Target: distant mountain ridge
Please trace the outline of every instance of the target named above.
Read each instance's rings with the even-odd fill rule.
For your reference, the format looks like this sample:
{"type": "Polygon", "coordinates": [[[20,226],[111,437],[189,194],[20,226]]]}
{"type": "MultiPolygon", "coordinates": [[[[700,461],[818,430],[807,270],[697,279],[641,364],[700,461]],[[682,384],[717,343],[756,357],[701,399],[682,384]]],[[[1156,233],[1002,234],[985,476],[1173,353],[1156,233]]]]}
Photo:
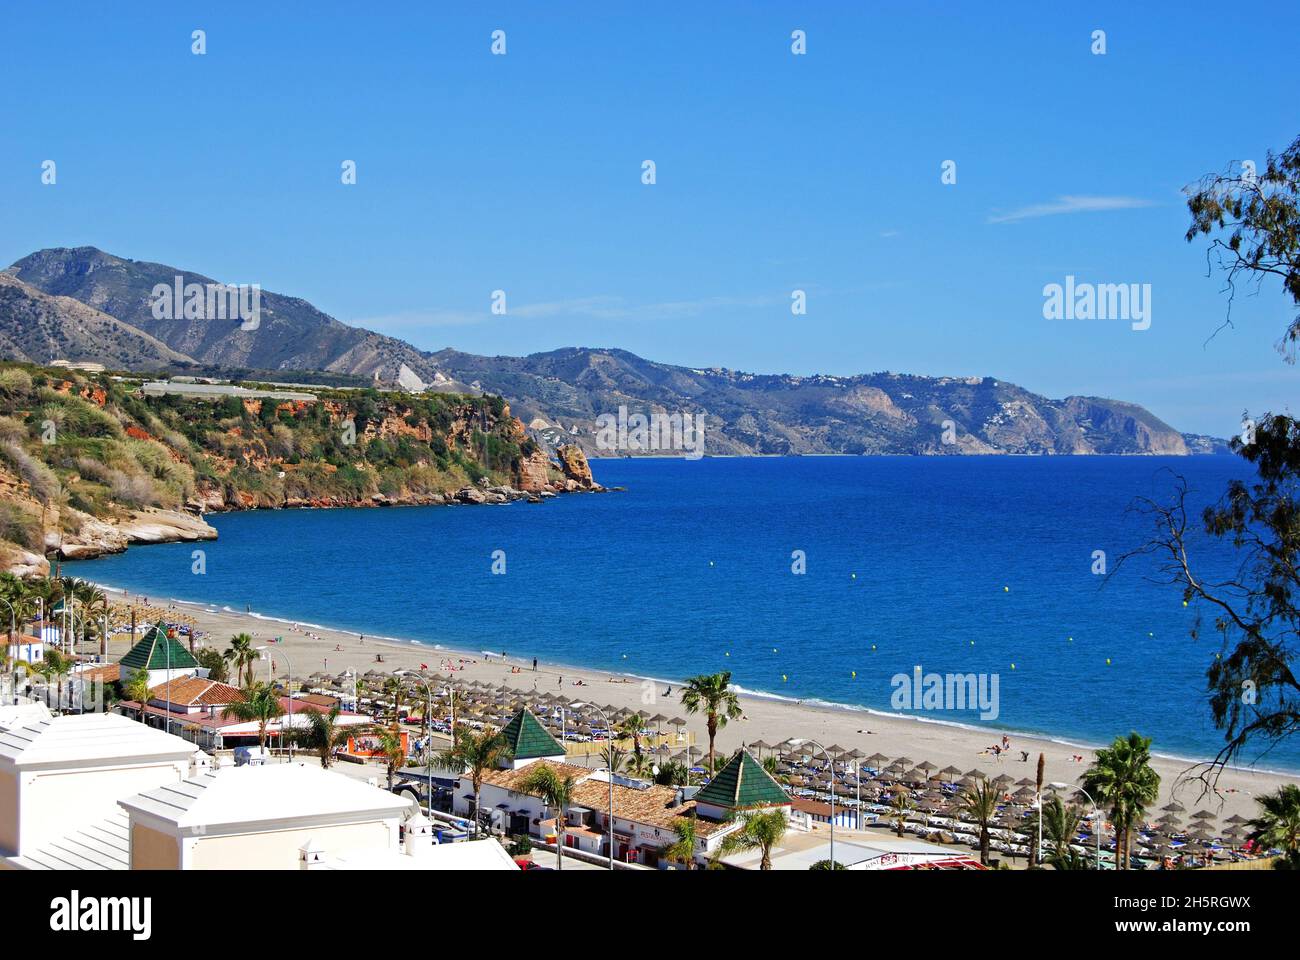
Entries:
{"type": "MultiPolygon", "coordinates": [[[[597,418],[619,412],[704,415],[706,453],[718,455],[803,454],[1184,454],[1223,452],[1222,440],[1182,434],[1139,405],[1092,396],[1052,400],[996,378],[924,377],[884,372],[844,377],[753,374],[721,368],[688,368],[653,362],[619,349],[568,348],[522,357],[484,357],[447,349],[433,353],[388,336],[343,324],[300,298],[262,291],[260,324],[256,330],[242,330],[237,320],[155,319],[151,292],[158,284],[219,282],[206,276],[162,264],[122,259],[91,247],[41,250],[14,263],[7,272],[40,293],[79,301],[141,335],[138,360],[118,366],[180,367],[189,362],[207,367],[280,371],[321,371],[410,386],[414,379],[434,390],[501,394],[537,437],[550,443],[573,442],[592,455],[618,455],[629,451],[601,449],[597,441],[597,418]],[[142,337],[155,339],[179,356],[166,359],[142,337]]],[[[0,331],[22,324],[0,307],[0,331]]],[[[66,349],[89,351],[91,345],[71,339],[66,349]]]]}

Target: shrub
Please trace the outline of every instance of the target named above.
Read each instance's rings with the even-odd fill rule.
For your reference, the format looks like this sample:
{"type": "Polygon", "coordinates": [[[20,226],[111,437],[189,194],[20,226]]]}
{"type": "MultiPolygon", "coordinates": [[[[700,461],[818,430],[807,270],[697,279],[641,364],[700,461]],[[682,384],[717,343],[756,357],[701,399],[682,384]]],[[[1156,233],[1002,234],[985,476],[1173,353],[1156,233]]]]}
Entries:
{"type": "Polygon", "coordinates": [[[0,540],[8,541],[17,544],[25,549],[36,552],[42,551],[44,546],[44,538],[39,519],[26,512],[15,503],[0,503],[0,540]]]}
{"type": "Polygon", "coordinates": [[[20,368],[11,367],[0,370],[0,392],[11,398],[25,397],[31,393],[33,388],[32,378],[28,373],[20,368]]]}
{"type": "Polygon", "coordinates": [[[0,452],[14,467],[22,479],[27,482],[34,497],[44,504],[50,503],[59,489],[59,481],[47,466],[31,457],[28,453],[15,443],[0,445],[0,452]]]}

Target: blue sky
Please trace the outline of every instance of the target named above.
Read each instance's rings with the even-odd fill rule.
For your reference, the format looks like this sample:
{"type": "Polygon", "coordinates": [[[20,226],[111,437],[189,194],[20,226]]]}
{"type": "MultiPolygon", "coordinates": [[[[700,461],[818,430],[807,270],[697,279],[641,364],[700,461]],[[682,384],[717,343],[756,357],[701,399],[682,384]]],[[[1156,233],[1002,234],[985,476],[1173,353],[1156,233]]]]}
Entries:
{"type": "Polygon", "coordinates": [[[1287,146],[1299,133],[1294,9],[1272,9],[1267,29],[1234,26],[1215,4],[1160,5],[916,3],[826,3],[610,4],[340,5],[196,4],[73,5],[63,10],[10,7],[0,77],[8,96],[0,138],[0,261],[7,263],[41,247],[89,245],[306,298],[339,319],[403,337],[424,348],[514,355],[572,345],[620,347],[663,362],[787,373],[892,371],[1000,377],[1052,396],[1095,394],[1140,402],[1180,429],[1228,435],[1244,411],[1287,410],[1299,375],[1272,347],[1293,312],[1274,285],[1234,306],[1235,327],[1212,337],[1228,309],[1219,276],[1207,277],[1203,243],[1186,244],[1182,188],[1204,173],[1287,146]],[[1152,284],[1152,328],[1138,332],[1122,321],[1045,321],[1042,288],[1071,274],[1083,282],[1152,284]],[[790,314],[791,290],[807,290],[807,316],[790,314]],[[808,54],[790,54],[791,30],[806,30],[808,54]],[[192,29],[207,31],[207,55],[190,53],[192,29]],[[490,33],[506,31],[507,55],[490,55],[490,33]],[[357,185],[340,184],[341,161],[357,162],[357,185]],[[506,290],[508,314],[489,312],[492,290],[506,290]],[[40,184],[41,162],[57,161],[57,185],[40,184]],[[942,161],[957,161],[957,184],[941,184],[942,161]],[[1089,52],[1094,29],[1106,31],[1106,55],[1089,52]],[[644,159],[657,163],[657,184],[640,183],[644,159]]]}

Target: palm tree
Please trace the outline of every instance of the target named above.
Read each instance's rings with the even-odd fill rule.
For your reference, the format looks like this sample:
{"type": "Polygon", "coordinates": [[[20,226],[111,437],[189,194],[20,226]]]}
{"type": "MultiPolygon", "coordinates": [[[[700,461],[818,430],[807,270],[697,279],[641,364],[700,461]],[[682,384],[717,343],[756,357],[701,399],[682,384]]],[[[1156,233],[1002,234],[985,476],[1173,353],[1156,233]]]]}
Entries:
{"type": "MultiPolygon", "coordinates": [[[[544,762],[540,762],[534,765],[520,783],[518,789],[523,792],[539,797],[546,806],[554,808],[556,812],[555,818],[557,835],[557,870],[562,870],[565,841],[566,821],[565,812],[570,804],[575,783],[573,776],[569,774],[560,775],[555,768],[544,762]]],[[[478,800],[476,792],[476,810],[478,800]]]]}
{"type": "Polygon", "coordinates": [[[627,761],[627,753],[616,746],[612,739],[599,753],[601,761],[611,773],[620,773],[627,761]]]}
{"type": "Polygon", "coordinates": [[[1083,777],[1084,788],[1102,804],[1109,807],[1109,816],[1116,830],[1116,869],[1129,869],[1130,860],[1131,835],[1134,827],[1142,818],[1147,807],[1157,801],[1161,778],[1150,765],[1152,740],[1132,731],[1127,737],[1117,737],[1110,747],[1097,750],[1094,762],[1083,777]]]}
{"type": "Polygon", "coordinates": [[[149,699],[149,678],[147,670],[137,670],[122,684],[123,692],[126,698],[139,704],[138,718],[142,724],[145,720],[145,707],[149,699]]]}
{"type": "Polygon", "coordinates": [[[1279,788],[1276,792],[1259,797],[1255,800],[1262,810],[1260,816],[1250,822],[1253,829],[1252,838],[1266,849],[1279,848],[1283,850],[1286,859],[1277,864],[1280,868],[1285,863],[1289,869],[1300,869],[1300,786],[1288,784],[1279,788]]]}
{"type": "Polygon", "coordinates": [[[337,721],[341,711],[340,705],[336,704],[325,714],[313,707],[308,707],[305,711],[308,723],[307,729],[295,734],[304,747],[318,751],[322,767],[328,769],[333,761],[334,750],[347,742],[349,734],[346,728],[340,726],[337,721]]]}
{"type": "Polygon", "coordinates": [[[740,814],[741,828],[729,834],[721,842],[718,858],[732,853],[758,849],[761,853],[760,870],[767,871],[772,869],[771,851],[780,842],[789,826],[789,819],[783,807],[778,807],[763,811],[747,811],[740,814]]]}
{"type": "Polygon", "coordinates": [[[642,778],[653,777],[655,764],[651,756],[646,753],[639,753],[634,751],[627,759],[625,765],[627,771],[635,777],[642,778]]]}
{"type": "Polygon", "coordinates": [[[642,716],[633,713],[616,725],[612,736],[618,739],[630,739],[632,743],[634,761],[628,764],[631,768],[634,764],[639,767],[643,752],[641,738],[643,723],[642,716]]]}
{"type": "Polygon", "coordinates": [[[659,770],[654,779],[657,784],[667,786],[679,786],[688,785],[689,779],[689,772],[682,762],[675,760],[669,760],[659,766],[659,770]]]}
{"type": "Polygon", "coordinates": [[[235,676],[241,678],[243,687],[253,687],[253,670],[252,665],[259,657],[258,651],[254,647],[253,637],[246,633],[240,633],[232,636],[230,645],[222,656],[233,663],[235,676]]]}
{"type": "Polygon", "coordinates": [[[382,728],[377,734],[379,752],[385,759],[388,788],[391,793],[394,786],[396,771],[404,765],[406,760],[406,749],[398,726],[394,723],[391,727],[382,728]]]}
{"type": "Polygon", "coordinates": [[[268,684],[257,683],[245,687],[242,692],[244,699],[226,706],[222,712],[223,719],[236,719],[242,722],[258,722],[259,749],[264,753],[266,749],[267,727],[271,721],[281,716],[284,712],[276,693],[268,684]]]}
{"type": "MultiPolygon", "coordinates": [[[[1044,839],[1049,843],[1052,852],[1047,859],[1057,870],[1074,869],[1071,845],[1074,841],[1084,814],[1076,805],[1065,805],[1058,796],[1053,796],[1044,802],[1038,816],[1042,820],[1041,828],[1044,839]]],[[[1037,844],[1031,844],[1032,850],[1037,844]]],[[[1039,826],[1036,818],[1035,827],[1039,826]]]]}
{"type": "Polygon", "coordinates": [[[448,769],[468,771],[474,791],[474,811],[475,835],[479,835],[480,813],[480,796],[482,780],[485,772],[507,761],[513,754],[508,744],[498,731],[486,729],[477,733],[469,728],[461,728],[455,739],[453,746],[439,755],[439,762],[448,769]]]}
{"type": "Polygon", "coordinates": [[[958,797],[960,809],[980,826],[980,862],[987,866],[989,859],[989,848],[990,844],[989,827],[991,821],[996,817],[999,794],[995,785],[985,778],[981,778],[958,797]]]}
{"type": "Polygon", "coordinates": [[[909,811],[914,808],[909,792],[900,785],[894,788],[889,804],[891,811],[890,817],[895,820],[897,836],[901,838],[903,836],[906,816],[909,811]]]}
{"type": "Polygon", "coordinates": [[[385,679],[382,689],[385,697],[391,699],[392,705],[391,720],[393,724],[398,724],[400,717],[400,708],[405,704],[407,697],[407,689],[400,677],[391,676],[385,679]]]}
{"type": "Polygon", "coordinates": [[[673,827],[676,838],[673,843],[664,848],[663,853],[664,858],[671,862],[681,862],[686,870],[692,870],[695,865],[695,851],[699,838],[696,821],[693,816],[676,817],[673,827]]]}
{"type": "Polygon", "coordinates": [[[714,772],[715,739],[717,731],[729,721],[738,719],[742,712],[737,695],[730,689],[731,677],[730,670],[718,673],[693,677],[687,680],[681,691],[681,703],[688,714],[705,713],[709,744],[708,755],[710,778],[714,772]]]}
{"type": "Polygon", "coordinates": [[[44,657],[32,670],[44,678],[48,687],[52,681],[56,683],[56,707],[62,710],[62,699],[63,679],[70,671],[73,661],[55,649],[49,649],[44,657]]]}

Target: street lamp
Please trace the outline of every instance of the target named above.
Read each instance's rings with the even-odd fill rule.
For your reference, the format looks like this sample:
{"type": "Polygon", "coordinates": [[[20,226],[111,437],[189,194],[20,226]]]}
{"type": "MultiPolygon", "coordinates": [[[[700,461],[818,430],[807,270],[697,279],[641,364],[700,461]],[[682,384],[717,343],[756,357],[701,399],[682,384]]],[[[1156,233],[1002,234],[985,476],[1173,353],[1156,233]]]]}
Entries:
{"type": "Polygon", "coordinates": [[[16,611],[12,603],[4,598],[0,598],[0,602],[4,603],[8,606],[11,616],[11,621],[9,634],[6,640],[5,656],[9,655],[9,641],[12,640],[14,645],[14,664],[11,675],[14,691],[14,705],[18,704],[18,697],[17,662],[19,653],[21,649],[20,638],[17,632],[17,622],[16,611]]]}
{"type": "MultiPolygon", "coordinates": [[[[293,755],[293,708],[292,685],[292,664],[288,656],[281,652],[277,654],[286,660],[287,670],[287,690],[289,706],[288,713],[288,726],[290,735],[288,739],[288,759],[292,763],[293,755]]],[[[271,688],[272,695],[274,695],[273,686],[272,662],[267,652],[269,648],[266,644],[255,648],[263,653],[263,659],[268,660],[268,678],[271,688]]],[[[282,731],[282,743],[284,739],[282,731]]]]}
{"type": "Polygon", "coordinates": [[[831,807],[830,824],[830,853],[831,869],[834,870],[835,860],[834,854],[835,800],[835,776],[834,763],[825,747],[817,741],[812,739],[805,739],[796,742],[803,744],[810,744],[819,748],[827,759],[829,768],[830,780],[831,807]]]}
{"type": "MultiPolygon", "coordinates": [[[[424,725],[426,730],[430,730],[430,719],[432,699],[430,686],[428,682],[421,674],[411,671],[408,675],[414,676],[424,687],[426,692],[426,707],[424,715],[424,725]]],[[[427,795],[428,813],[432,815],[433,786],[432,769],[432,755],[430,754],[426,759],[427,787],[427,795]]],[[[403,675],[399,672],[398,676],[403,675]]]]}
{"type": "Polygon", "coordinates": [[[450,681],[449,681],[443,692],[445,692],[449,700],[450,708],[450,720],[452,744],[453,749],[457,746],[458,742],[455,714],[455,690],[450,681]]]}
{"type": "MultiPolygon", "coordinates": [[[[1100,843],[1103,824],[1097,804],[1093,797],[1081,786],[1076,788],[1092,803],[1094,822],[1094,831],[1096,846],[1096,867],[1099,872],[1101,867],[1100,843]]],[[[1061,782],[1054,782],[1049,785],[1058,790],[1069,789],[1069,784],[1061,782]]],[[[1041,835],[1041,808],[1040,810],[1040,837],[1041,835]]],[[[1041,858],[1041,847],[1040,849],[1040,860],[1041,858]]]]}
{"type": "MultiPolygon", "coordinates": [[[[614,825],[613,802],[613,780],[615,772],[611,764],[607,771],[609,788],[608,797],[608,868],[612,872],[614,868],[614,825]]],[[[585,706],[589,706],[600,714],[605,724],[606,733],[611,750],[609,759],[613,760],[613,729],[608,716],[602,708],[594,703],[579,701],[569,704],[573,708],[581,708],[585,706]]]]}

